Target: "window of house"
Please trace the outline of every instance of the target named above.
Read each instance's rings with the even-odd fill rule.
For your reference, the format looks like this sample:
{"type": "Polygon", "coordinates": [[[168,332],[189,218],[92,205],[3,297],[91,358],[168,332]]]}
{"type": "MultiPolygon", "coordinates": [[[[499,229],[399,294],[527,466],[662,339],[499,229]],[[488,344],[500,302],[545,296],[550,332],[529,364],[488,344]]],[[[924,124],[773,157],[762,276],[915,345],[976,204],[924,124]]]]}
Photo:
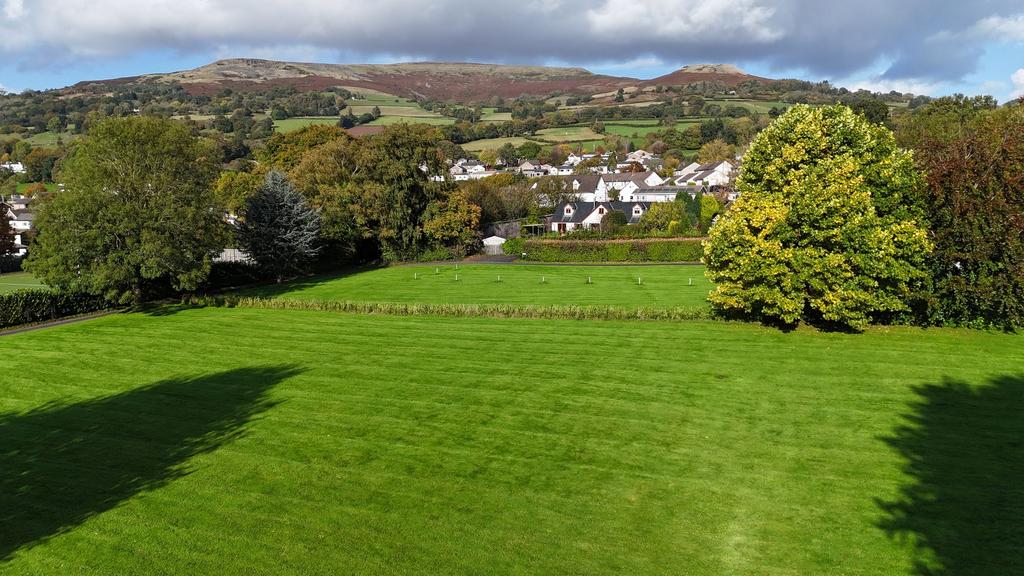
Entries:
{"type": "Polygon", "coordinates": [[[566,215],[570,215],[572,213],[572,209],[570,207],[566,207],[564,211],[564,212],[566,215]]]}
{"type": "Polygon", "coordinates": [[[605,209],[602,207],[600,207],[598,213],[602,215],[605,214],[605,209]]]}

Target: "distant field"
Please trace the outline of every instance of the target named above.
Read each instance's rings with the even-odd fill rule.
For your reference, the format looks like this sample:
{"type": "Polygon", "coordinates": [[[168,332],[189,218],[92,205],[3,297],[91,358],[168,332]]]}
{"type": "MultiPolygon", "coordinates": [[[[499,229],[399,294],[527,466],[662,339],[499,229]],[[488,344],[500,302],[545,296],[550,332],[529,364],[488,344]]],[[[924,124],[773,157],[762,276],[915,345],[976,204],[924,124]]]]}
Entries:
{"type": "Polygon", "coordinates": [[[339,121],[339,116],[328,116],[324,117],[297,117],[274,121],[275,130],[279,132],[290,132],[313,125],[337,125],[339,121]]]}
{"type": "Polygon", "coordinates": [[[57,145],[59,139],[60,140],[67,143],[79,137],[80,136],[68,132],[58,133],[46,131],[46,132],[37,133],[25,140],[34,146],[39,146],[44,147],[57,145]]]}
{"type": "MultiPolygon", "coordinates": [[[[634,139],[634,144],[641,144],[647,134],[662,131],[667,127],[655,124],[651,124],[642,126],[636,126],[636,122],[631,121],[622,123],[612,122],[605,122],[605,133],[612,134],[634,139]]],[[[674,126],[674,129],[682,131],[692,125],[701,123],[700,119],[679,120],[674,126]]]]}
{"type": "Polygon", "coordinates": [[[454,124],[455,120],[451,118],[439,116],[383,116],[371,122],[370,125],[391,125],[399,123],[441,125],[447,125],[454,124]]]}
{"type": "Polygon", "coordinates": [[[506,143],[510,143],[515,146],[519,146],[531,140],[520,137],[509,137],[507,138],[499,138],[478,140],[461,145],[466,151],[477,152],[490,149],[497,149],[501,147],[506,143]]]}
{"type": "MultiPolygon", "coordinates": [[[[382,116],[424,117],[442,117],[441,115],[412,106],[401,106],[379,105],[382,116]]],[[[354,115],[358,116],[365,113],[371,113],[375,105],[359,105],[351,105],[346,109],[342,111],[344,115],[350,108],[354,115]]]]}
{"type": "MultiPolygon", "coordinates": [[[[26,192],[29,187],[35,185],[35,183],[18,183],[16,186],[16,191],[18,194],[22,194],[26,192]]],[[[45,188],[50,192],[56,192],[59,188],[56,183],[44,183],[45,188]]]]}
{"type": "Polygon", "coordinates": [[[722,99],[709,99],[705,100],[705,104],[717,104],[724,108],[727,106],[742,106],[761,114],[767,114],[772,107],[783,108],[793,107],[793,104],[789,104],[778,101],[766,101],[747,99],[734,99],[724,98],[722,99]]]}
{"type": "Polygon", "coordinates": [[[483,108],[483,114],[482,121],[489,122],[496,122],[511,121],[512,117],[511,112],[498,112],[493,108],[483,108]]]}
{"type": "Polygon", "coordinates": [[[603,139],[601,135],[594,132],[587,126],[573,126],[569,127],[552,128],[541,130],[537,132],[537,138],[553,143],[568,142],[577,142],[603,139]]]}
{"type": "Polygon", "coordinates": [[[44,287],[44,285],[28,272],[16,272],[14,273],[8,273],[0,274],[0,294],[6,294],[21,289],[31,289],[44,287]]]}
{"type": "Polygon", "coordinates": [[[391,267],[351,273],[335,277],[319,277],[281,286],[272,286],[250,290],[246,294],[276,296],[293,299],[408,303],[511,304],[541,305],[566,304],[603,306],[667,308],[671,307],[706,308],[706,296],[713,286],[705,279],[703,266],[564,266],[467,264],[455,269],[453,265],[426,265],[391,267]]]}

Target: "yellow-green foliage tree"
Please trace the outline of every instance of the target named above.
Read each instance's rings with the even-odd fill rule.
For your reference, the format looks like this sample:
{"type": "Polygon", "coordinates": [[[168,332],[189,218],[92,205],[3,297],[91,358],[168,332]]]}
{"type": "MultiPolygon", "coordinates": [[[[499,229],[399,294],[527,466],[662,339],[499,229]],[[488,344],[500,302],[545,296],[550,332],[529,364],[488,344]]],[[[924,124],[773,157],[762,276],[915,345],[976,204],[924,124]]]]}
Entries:
{"type": "Polygon", "coordinates": [[[932,248],[926,234],[922,205],[922,179],[915,170],[911,154],[898,148],[890,129],[870,123],[844,106],[813,108],[797,105],[757,136],[746,155],[736,188],[742,195],[711,229],[704,249],[709,278],[717,285],[708,298],[718,310],[791,325],[804,320],[859,328],[909,311],[927,277],[926,258],[932,248]]]}

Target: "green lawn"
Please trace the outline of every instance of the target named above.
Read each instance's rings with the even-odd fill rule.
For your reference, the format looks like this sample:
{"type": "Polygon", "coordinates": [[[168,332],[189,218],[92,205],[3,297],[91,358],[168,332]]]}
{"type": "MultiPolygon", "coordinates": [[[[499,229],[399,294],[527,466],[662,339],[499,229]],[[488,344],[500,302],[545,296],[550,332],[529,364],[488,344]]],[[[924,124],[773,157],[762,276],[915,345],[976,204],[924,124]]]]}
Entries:
{"type": "Polygon", "coordinates": [[[1024,375],[1024,337],[957,330],[880,329],[857,335],[778,331],[751,325],[717,322],[663,323],[376,316],[236,308],[119,315],[0,339],[0,566],[6,575],[213,574],[572,574],[805,575],[1019,574],[1024,553],[1024,375]]]}
{"type": "Polygon", "coordinates": [[[44,285],[28,272],[15,272],[0,274],[0,294],[4,294],[21,289],[31,289],[44,287],[44,285]]]}
{"type": "Polygon", "coordinates": [[[500,303],[544,305],[561,304],[601,306],[666,308],[671,307],[704,308],[711,285],[704,276],[704,266],[571,266],[462,264],[457,271],[453,265],[427,266],[401,266],[354,272],[334,277],[319,277],[290,284],[253,289],[250,294],[279,296],[285,298],[317,300],[413,303],[496,304],[500,303]]]}

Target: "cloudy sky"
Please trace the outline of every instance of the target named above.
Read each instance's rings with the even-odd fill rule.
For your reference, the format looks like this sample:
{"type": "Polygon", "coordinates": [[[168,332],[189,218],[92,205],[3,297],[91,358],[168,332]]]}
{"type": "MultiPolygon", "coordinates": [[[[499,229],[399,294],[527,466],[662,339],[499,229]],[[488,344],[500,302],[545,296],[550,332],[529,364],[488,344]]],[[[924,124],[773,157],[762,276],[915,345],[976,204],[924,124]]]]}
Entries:
{"type": "Polygon", "coordinates": [[[1024,2],[1017,0],[529,0],[502,3],[444,0],[132,0],[0,0],[0,85],[9,90],[60,87],[82,80],[193,68],[218,58],[244,56],[288,60],[349,63],[430,60],[579,65],[603,73],[649,78],[691,63],[733,63],[761,76],[827,79],[845,86],[940,95],[953,92],[990,93],[1002,100],[1024,93],[1024,2]]]}

